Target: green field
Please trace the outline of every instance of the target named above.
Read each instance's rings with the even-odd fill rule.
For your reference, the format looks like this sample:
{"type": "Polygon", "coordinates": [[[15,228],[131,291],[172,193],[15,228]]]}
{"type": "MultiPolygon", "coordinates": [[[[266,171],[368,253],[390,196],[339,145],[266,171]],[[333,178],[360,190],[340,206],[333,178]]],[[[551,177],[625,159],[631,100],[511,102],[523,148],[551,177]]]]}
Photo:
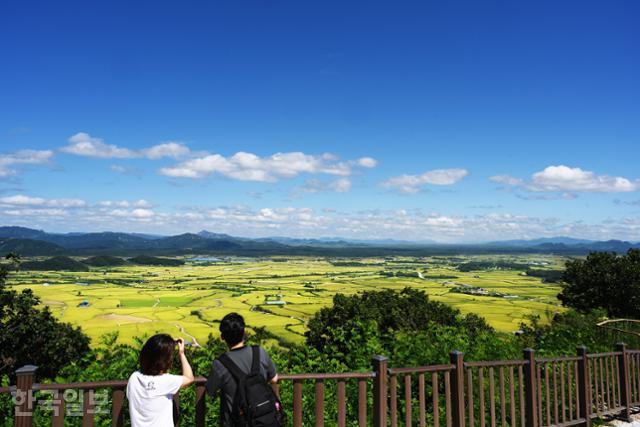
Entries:
{"type": "Polygon", "coordinates": [[[31,288],[59,319],[81,326],[97,345],[102,334],[118,330],[120,342],[129,342],[135,337],[160,331],[204,343],[210,332],[217,336],[217,323],[227,312],[240,312],[251,326],[261,326],[285,340],[302,341],[306,322],[319,308],[330,305],[335,293],[352,294],[368,290],[416,288],[426,291],[432,299],[450,304],[465,313],[473,312],[483,316],[498,330],[509,332],[516,331],[526,315],[537,314],[543,317],[562,309],[556,297],[560,289],[558,285],[543,283],[540,278],[528,276],[522,270],[490,269],[462,272],[457,270],[457,264],[468,261],[507,261],[534,265],[538,269],[561,269],[565,260],[559,257],[534,255],[508,256],[483,256],[405,258],[399,257],[336,260],[310,257],[263,259],[229,259],[205,265],[190,262],[178,267],[155,267],[131,266],[93,269],[88,272],[48,272],[20,271],[10,276],[9,283],[16,289],[31,288]]]}

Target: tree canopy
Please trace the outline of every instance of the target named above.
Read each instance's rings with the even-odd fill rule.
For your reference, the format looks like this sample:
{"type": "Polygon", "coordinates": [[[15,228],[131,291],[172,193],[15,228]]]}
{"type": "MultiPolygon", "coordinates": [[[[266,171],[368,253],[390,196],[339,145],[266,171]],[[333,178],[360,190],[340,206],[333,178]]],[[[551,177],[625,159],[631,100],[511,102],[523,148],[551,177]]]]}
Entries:
{"type": "MultiPolygon", "coordinates": [[[[79,328],[58,321],[47,307],[39,308],[40,300],[29,288],[20,292],[10,289],[6,286],[6,280],[11,264],[2,264],[0,268],[0,375],[6,374],[12,375],[16,369],[26,364],[34,364],[38,367],[39,376],[50,378],[55,376],[61,368],[70,363],[80,361],[89,351],[89,339],[79,328]]],[[[8,255],[7,259],[15,261],[16,257],[8,255]]]]}
{"type": "Polygon", "coordinates": [[[566,284],[558,296],[564,305],[585,312],[602,307],[610,317],[621,317],[640,318],[640,249],[631,249],[624,255],[606,252],[593,252],[584,259],[576,259],[567,262],[564,277],[566,284]]]}
{"type": "MultiPolygon", "coordinates": [[[[400,354],[417,356],[429,354],[436,358],[447,357],[449,351],[455,349],[477,351],[486,349],[485,345],[479,345],[479,341],[485,338],[498,342],[498,335],[495,330],[488,325],[483,318],[474,314],[462,315],[458,310],[443,303],[430,300],[424,291],[405,287],[400,293],[391,290],[373,291],[351,296],[339,294],[334,296],[333,305],[322,309],[309,321],[306,342],[308,346],[318,351],[329,355],[352,369],[366,367],[370,364],[370,357],[375,354],[383,354],[393,357],[400,354]],[[425,345],[434,350],[425,353],[425,345]]],[[[418,360],[414,358],[406,363],[435,363],[436,359],[418,360]]]]}

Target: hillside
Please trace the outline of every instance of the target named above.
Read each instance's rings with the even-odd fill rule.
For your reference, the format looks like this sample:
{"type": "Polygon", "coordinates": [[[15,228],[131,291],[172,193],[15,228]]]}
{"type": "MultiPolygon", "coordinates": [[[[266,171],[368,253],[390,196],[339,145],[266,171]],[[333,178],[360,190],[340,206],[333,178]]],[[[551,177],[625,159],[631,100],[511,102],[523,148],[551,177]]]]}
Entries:
{"type": "Polygon", "coordinates": [[[179,266],[184,264],[185,262],[182,260],[167,258],[157,257],[142,255],[135,257],[131,258],[127,261],[134,264],[154,266],[179,266]]]}
{"type": "Polygon", "coordinates": [[[65,249],[52,243],[36,240],[24,238],[0,238],[0,254],[15,253],[24,256],[40,256],[61,254],[65,252],[65,249]]]}
{"type": "Polygon", "coordinates": [[[20,264],[20,269],[23,270],[50,271],[74,271],[78,272],[83,271],[88,271],[89,267],[84,264],[69,257],[63,256],[59,256],[40,261],[28,261],[20,264]]]}
{"type": "Polygon", "coordinates": [[[7,238],[30,239],[42,239],[47,236],[47,233],[41,230],[37,230],[24,227],[12,226],[4,226],[0,228],[0,238],[7,238]]]}
{"type": "Polygon", "coordinates": [[[82,263],[94,267],[113,267],[126,265],[129,263],[125,259],[118,257],[111,256],[105,255],[99,255],[101,256],[96,256],[88,258],[83,260],[82,263]]]}

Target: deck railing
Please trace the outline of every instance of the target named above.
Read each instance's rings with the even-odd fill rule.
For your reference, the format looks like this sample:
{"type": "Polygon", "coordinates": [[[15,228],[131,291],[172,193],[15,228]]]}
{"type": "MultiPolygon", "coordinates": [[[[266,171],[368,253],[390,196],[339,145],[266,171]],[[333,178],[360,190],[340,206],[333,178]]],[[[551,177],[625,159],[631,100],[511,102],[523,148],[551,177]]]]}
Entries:
{"type": "MultiPolygon", "coordinates": [[[[613,415],[629,421],[632,410],[640,404],[640,350],[628,350],[624,344],[618,344],[614,352],[588,355],[586,347],[578,347],[576,356],[551,358],[535,358],[534,350],[526,349],[521,360],[465,362],[461,352],[451,352],[449,364],[392,368],[384,356],[374,356],[370,372],[300,374],[281,374],[278,389],[288,414],[288,424],[297,427],[309,425],[366,426],[407,426],[486,427],[505,426],[536,427],[581,425],[590,426],[592,419],[613,415]]],[[[70,390],[77,399],[73,400],[75,415],[82,416],[82,426],[93,426],[95,413],[106,403],[112,427],[124,426],[126,381],[109,381],[56,384],[35,384],[36,366],[26,366],[16,371],[16,386],[0,388],[0,393],[12,393],[14,400],[14,426],[32,427],[36,408],[36,394],[47,393],[52,426],[63,426],[71,408],[65,407],[70,390]],[[98,390],[111,390],[97,398],[98,390]]],[[[180,402],[179,395],[174,398],[179,412],[180,405],[194,405],[195,427],[205,426],[206,406],[205,377],[197,377],[195,385],[195,402],[180,402]]],[[[0,414],[5,419],[13,414],[0,414]]]]}

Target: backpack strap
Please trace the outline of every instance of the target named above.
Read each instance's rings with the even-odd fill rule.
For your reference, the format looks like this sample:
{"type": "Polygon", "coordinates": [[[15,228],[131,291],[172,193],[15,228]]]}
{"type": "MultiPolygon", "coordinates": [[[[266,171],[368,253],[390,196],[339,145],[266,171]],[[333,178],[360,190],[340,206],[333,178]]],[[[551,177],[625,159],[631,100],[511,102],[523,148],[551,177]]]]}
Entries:
{"type": "Polygon", "coordinates": [[[250,373],[255,375],[260,373],[260,349],[258,345],[254,345],[253,347],[252,345],[252,362],[251,371],[250,373]]]}
{"type": "Polygon", "coordinates": [[[237,384],[243,379],[246,375],[232,360],[226,353],[221,355],[218,359],[229,372],[232,376],[237,384]]]}

